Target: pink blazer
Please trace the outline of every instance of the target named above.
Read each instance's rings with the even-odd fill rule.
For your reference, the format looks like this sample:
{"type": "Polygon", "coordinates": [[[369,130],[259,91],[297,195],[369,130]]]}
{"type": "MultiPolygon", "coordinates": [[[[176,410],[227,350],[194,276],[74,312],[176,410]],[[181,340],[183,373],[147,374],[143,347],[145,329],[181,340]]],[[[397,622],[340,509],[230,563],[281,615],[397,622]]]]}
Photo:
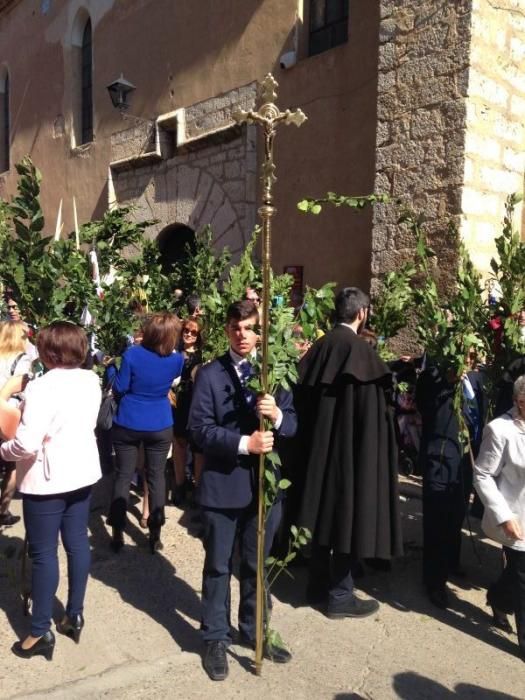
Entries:
{"type": "Polygon", "coordinates": [[[14,438],[2,444],[0,448],[0,457],[7,461],[15,461],[17,465],[17,487],[21,493],[41,495],[64,493],[95,483],[101,475],[98,451],[94,431],[101,400],[100,379],[91,371],[80,369],[53,369],[41,377],[29,383],[26,389],[21,422],[14,438]]]}

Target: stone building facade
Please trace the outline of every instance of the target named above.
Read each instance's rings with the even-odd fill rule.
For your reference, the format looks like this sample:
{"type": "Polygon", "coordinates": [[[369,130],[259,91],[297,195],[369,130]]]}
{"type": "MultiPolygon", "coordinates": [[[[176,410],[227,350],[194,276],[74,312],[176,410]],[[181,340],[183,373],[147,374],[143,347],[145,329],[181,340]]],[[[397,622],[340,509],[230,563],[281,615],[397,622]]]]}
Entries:
{"type": "MultiPolygon", "coordinates": [[[[449,221],[456,223],[478,269],[486,274],[494,249],[493,241],[500,231],[507,194],[523,191],[525,167],[525,113],[523,109],[523,91],[525,76],[525,8],[520,0],[459,0],[452,2],[429,0],[382,0],[379,33],[377,151],[375,189],[400,199],[424,214],[433,247],[438,255],[440,273],[444,286],[454,266],[455,253],[446,234],[449,221]]],[[[411,256],[413,242],[407,232],[396,224],[396,210],[384,205],[375,210],[372,235],[372,270],[373,284],[385,272],[411,256]]],[[[517,228],[522,227],[520,208],[516,218],[517,228]]]]}
{"type": "Polygon", "coordinates": [[[270,71],[278,78],[280,107],[301,107],[309,119],[300,129],[281,129],[276,141],[277,176],[273,267],[303,266],[304,283],[317,286],[329,280],[374,288],[383,273],[411,255],[412,241],[397,224],[394,209],[384,206],[355,214],[343,209],[325,209],[320,217],[304,216],[295,206],[300,199],[332,191],[348,194],[385,192],[424,212],[446,285],[446,270],[453,270],[455,253],[444,233],[450,220],[456,221],[477,264],[486,271],[507,193],[524,189],[525,15],[522,0],[288,0],[205,0],[201,2],[153,0],[0,0],[0,163],[0,197],[11,197],[17,184],[13,164],[29,153],[44,175],[42,197],[48,232],[52,231],[61,199],[66,230],[73,228],[72,198],[76,198],[81,223],[98,217],[113,204],[134,204],[136,217],[156,220],[146,234],[162,242],[211,223],[217,247],[226,245],[238,255],[256,223],[262,143],[255,127],[237,127],[231,118],[232,109],[256,105],[257,83],[270,71]],[[105,87],[121,74],[136,86],[128,113],[123,116],[111,104],[105,87]],[[86,130],[85,66],[90,67],[91,123],[86,130]],[[9,136],[6,151],[2,134],[9,136]]]}
{"type": "Polygon", "coordinates": [[[238,108],[250,109],[255,106],[257,92],[255,83],[173,113],[159,116],[155,123],[147,123],[111,135],[111,202],[132,206],[136,220],[156,220],[155,224],[149,227],[147,235],[156,239],[169,221],[196,231],[203,225],[211,225],[216,245],[227,246],[234,256],[238,256],[244,248],[256,223],[257,169],[256,134],[254,125],[242,129],[233,123],[231,112],[238,108]]]}
{"type": "MultiPolygon", "coordinates": [[[[519,0],[512,0],[493,2],[489,0],[473,0],[469,81],[466,103],[466,124],[464,182],[462,197],[462,232],[464,240],[471,251],[474,263],[482,270],[487,270],[493,250],[493,239],[501,228],[505,199],[511,192],[524,192],[525,152],[525,4],[519,0]]],[[[525,236],[524,205],[520,205],[516,213],[516,224],[525,236]]]]}
{"type": "Polygon", "coordinates": [[[317,31],[315,56],[310,50],[309,0],[205,0],[201,2],[158,0],[3,0],[0,15],[0,67],[10,75],[10,169],[0,175],[0,197],[10,197],[16,189],[16,176],[13,165],[28,153],[43,173],[42,199],[48,232],[53,231],[61,199],[65,230],[73,229],[72,201],[75,196],[80,223],[100,217],[109,203],[135,204],[135,215],[159,220],[146,234],[161,239],[211,223],[217,246],[227,245],[238,254],[256,223],[262,143],[253,127],[236,127],[229,115],[238,103],[247,109],[255,105],[257,84],[270,71],[279,82],[279,106],[302,107],[310,119],[300,128],[283,128],[276,141],[277,176],[273,260],[276,271],[288,265],[303,266],[305,283],[317,286],[333,278],[340,284],[369,285],[371,242],[370,236],[371,212],[349,217],[347,212],[329,211],[320,219],[302,215],[296,203],[306,196],[319,196],[328,191],[371,192],[374,178],[378,6],[368,0],[352,0],[347,41],[326,45],[331,29],[317,31]],[[93,137],[83,143],[80,104],[83,55],[91,53],[93,137]],[[136,86],[128,113],[123,116],[111,104],[106,87],[121,74],[136,86]]]}

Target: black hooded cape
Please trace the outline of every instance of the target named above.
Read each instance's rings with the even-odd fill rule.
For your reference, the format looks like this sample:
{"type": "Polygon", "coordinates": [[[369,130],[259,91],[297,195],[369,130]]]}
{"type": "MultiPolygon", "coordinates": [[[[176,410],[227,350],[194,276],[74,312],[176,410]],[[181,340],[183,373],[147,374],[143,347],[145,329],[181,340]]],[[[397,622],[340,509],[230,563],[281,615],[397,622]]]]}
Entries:
{"type": "Polygon", "coordinates": [[[339,325],[316,342],[301,362],[299,394],[300,435],[298,440],[303,470],[303,487],[298,523],[311,530],[316,543],[359,558],[389,558],[403,552],[399,511],[397,461],[397,448],[392,416],[385,393],[391,387],[391,373],[370,345],[345,326],[339,325]]]}

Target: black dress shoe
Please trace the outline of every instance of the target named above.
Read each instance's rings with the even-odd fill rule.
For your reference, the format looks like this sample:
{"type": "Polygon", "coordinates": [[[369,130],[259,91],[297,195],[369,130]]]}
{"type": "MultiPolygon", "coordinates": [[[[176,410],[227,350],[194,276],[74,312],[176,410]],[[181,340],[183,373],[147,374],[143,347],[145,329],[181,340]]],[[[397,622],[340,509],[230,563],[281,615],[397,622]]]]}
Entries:
{"type": "Polygon", "coordinates": [[[15,516],[8,512],[7,513],[0,515],[0,527],[10,527],[20,521],[20,516],[15,516]]]}
{"type": "Polygon", "coordinates": [[[123,531],[116,528],[112,528],[112,537],[110,545],[114,553],[118,553],[122,549],[124,545],[123,531]]]}
{"type": "Polygon", "coordinates": [[[492,610],[492,625],[497,628],[509,634],[513,634],[513,629],[511,625],[507,616],[507,613],[498,608],[489,601],[489,597],[487,594],[487,604],[492,610]]]}
{"type": "Polygon", "coordinates": [[[27,649],[23,649],[21,640],[13,644],[12,649],[13,653],[19,657],[27,659],[40,655],[45,657],[48,661],[52,660],[55,644],[55,638],[53,632],[49,630],[31,647],[27,649]]]}
{"type": "Polygon", "coordinates": [[[339,619],[349,617],[356,617],[354,618],[365,617],[374,614],[379,608],[379,604],[375,599],[363,600],[353,597],[352,598],[339,604],[329,603],[326,613],[326,616],[331,619],[339,619]]]}
{"type": "Polygon", "coordinates": [[[493,626],[509,634],[513,633],[513,629],[508,618],[508,611],[503,610],[495,605],[493,597],[490,588],[487,592],[486,600],[487,604],[492,610],[493,617],[492,622],[493,626]]]}
{"type": "Polygon", "coordinates": [[[163,545],[160,536],[161,528],[155,528],[150,530],[149,535],[149,546],[151,554],[155,554],[157,551],[161,551],[163,549],[163,545]]]}
{"type": "Polygon", "coordinates": [[[72,638],[77,645],[79,642],[81,633],[84,626],[84,619],[81,613],[72,617],[66,616],[61,622],[57,623],[56,628],[58,632],[72,638]]]}
{"type": "Polygon", "coordinates": [[[203,657],[203,666],[208,675],[211,680],[218,681],[224,680],[228,674],[228,663],[226,653],[227,645],[225,641],[219,640],[207,642],[206,645],[203,657]]]}
{"type": "Polygon", "coordinates": [[[443,610],[448,608],[450,603],[448,593],[446,588],[428,589],[428,597],[431,603],[435,606],[443,610]]]}

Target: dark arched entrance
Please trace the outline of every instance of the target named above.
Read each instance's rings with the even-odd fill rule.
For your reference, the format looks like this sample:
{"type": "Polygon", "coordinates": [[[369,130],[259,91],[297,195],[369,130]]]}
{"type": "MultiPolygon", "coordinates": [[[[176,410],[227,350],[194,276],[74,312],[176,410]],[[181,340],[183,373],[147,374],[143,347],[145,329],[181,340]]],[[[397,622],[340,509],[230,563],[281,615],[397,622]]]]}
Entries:
{"type": "Polygon", "coordinates": [[[170,271],[175,263],[179,263],[183,261],[195,250],[195,232],[190,227],[180,224],[171,224],[162,230],[157,237],[157,243],[161,256],[162,271],[166,273],[170,271]]]}

